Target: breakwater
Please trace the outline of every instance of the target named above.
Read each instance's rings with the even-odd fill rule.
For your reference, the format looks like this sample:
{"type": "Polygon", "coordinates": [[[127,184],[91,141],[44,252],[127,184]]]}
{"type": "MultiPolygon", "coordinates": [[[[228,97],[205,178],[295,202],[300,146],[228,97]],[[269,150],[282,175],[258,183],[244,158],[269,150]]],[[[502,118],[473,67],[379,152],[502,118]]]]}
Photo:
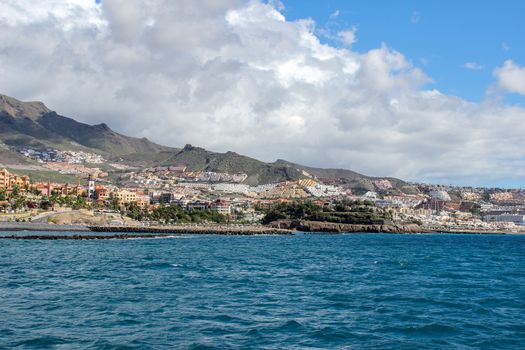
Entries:
{"type": "Polygon", "coordinates": [[[61,235],[39,234],[30,234],[28,235],[17,235],[1,236],[0,239],[25,240],[100,240],[123,239],[153,238],[163,238],[171,236],[167,234],[120,234],[98,235],[79,234],[69,235],[61,235]]]}
{"type": "Polygon", "coordinates": [[[421,226],[413,224],[402,225],[402,224],[375,225],[353,224],[348,224],[325,222],[312,221],[294,220],[281,220],[271,223],[269,226],[281,229],[285,229],[309,232],[345,233],[415,233],[430,232],[421,226]]]}
{"type": "Polygon", "coordinates": [[[291,234],[291,230],[255,225],[182,225],[160,226],[151,227],[145,226],[83,226],[63,225],[16,223],[10,225],[0,225],[0,239],[14,239],[19,240],[23,239],[44,240],[103,240],[116,239],[159,238],[177,235],[241,235],[245,236],[254,235],[287,235],[291,234]],[[16,234],[9,234],[6,232],[13,232],[18,231],[16,234]],[[2,230],[6,233],[1,234],[2,230]]]}
{"type": "Polygon", "coordinates": [[[139,226],[89,226],[90,231],[99,232],[132,233],[165,234],[199,234],[222,235],[282,235],[291,234],[290,230],[286,229],[262,226],[244,225],[175,225],[171,226],[157,226],[153,227],[139,226]]]}
{"type": "Polygon", "coordinates": [[[45,223],[35,222],[2,222],[0,225],[0,231],[35,231],[58,232],[62,232],[66,231],[71,232],[89,232],[89,228],[83,225],[61,225],[45,223]]]}

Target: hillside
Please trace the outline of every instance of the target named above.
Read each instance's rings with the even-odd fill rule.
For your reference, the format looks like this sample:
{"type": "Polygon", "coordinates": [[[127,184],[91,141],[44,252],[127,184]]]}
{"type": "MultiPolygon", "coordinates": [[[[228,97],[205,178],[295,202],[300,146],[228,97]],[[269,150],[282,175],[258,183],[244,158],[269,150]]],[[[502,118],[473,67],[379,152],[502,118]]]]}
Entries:
{"type": "Polygon", "coordinates": [[[187,145],[182,149],[162,146],[143,138],[129,137],[115,132],[105,124],[89,125],[58,114],[48,108],[41,102],[25,102],[0,94],[0,164],[24,166],[28,169],[38,170],[39,166],[36,162],[22,156],[16,149],[24,148],[70,150],[84,151],[101,155],[111,162],[145,168],[155,166],[183,165],[193,171],[205,171],[234,174],[243,173],[248,175],[244,183],[251,185],[257,185],[312,177],[322,180],[335,181],[343,184],[359,193],[382,190],[377,186],[377,180],[389,180],[393,187],[392,193],[400,192],[409,193],[418,192],[414,187],[398,179],[390,178],[375,178],[363,175],[350,170],[340,169],[323,169],[304,166],[283,160],[279,160],[273,163],[267,163],[233,152],[219,153],[209,151],[203,148],[187,145]]]}
{"type": "Polygon", "coordinates": [[[153,154],[163,151],[168,151],[172,148],[158,145],[144,138],[135,138],[122,135],[110,129],[106,124],[92,125],[78,122],[73,119],[62,116],[50,110],[41,102],[23,102],[4,95],[0,95],[0,141],[8,146],[21,147],[30,147],[38,149],[53,148],[61,150],[81,150],[101,154],[107,157],[115,157],[132,154],[153,154]]]}
{"type": "Polygon", "coordinates": [[[394,194],[398,191],[403,193],[410,194],[418,193],[419,191],[416,186],[411,185],[399,179],[390,177],[374,177],[368,176],[346,169],[329,169],[309,167],[293,163],[283,160],[278,160],[273,164],[286,166],[303,171],[316,178],[322,180],[337,181],[344,184],[359,194],[369,191],[383,191],[376,184],[377,181],[384,180],[388,180],[393,188],[390,192],[394,194]]]}
{"type": "Polygon", "coordinates": [[[183,149],[176,153],[171,157],[164,161],[163,165],[182,165],[187,166],[189,170],[196,171],[205,171],[229,173],[244,173],[249,176],[245,181],[246,184],[252,185],[300,179],[305,177],[300,170],[284,165],[272,163],[267,163],[232,152],[221,153],[211,152],[199,147],[195,147],[191,145],[186,145],[183,149]]]}

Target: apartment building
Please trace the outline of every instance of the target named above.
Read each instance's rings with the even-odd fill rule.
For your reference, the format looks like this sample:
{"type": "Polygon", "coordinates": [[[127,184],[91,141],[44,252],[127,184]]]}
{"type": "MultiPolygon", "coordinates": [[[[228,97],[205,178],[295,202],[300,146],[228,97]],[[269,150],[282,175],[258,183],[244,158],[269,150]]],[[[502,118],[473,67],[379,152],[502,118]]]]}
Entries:
{"type": "Polygon", "coordinates": [[[219,213],[225,215],[230,215],[232,210],[231,202],[223,199],[216,199],[211,205],[211,210],[219,213]]]}
{"type": "Polygon", "coordinates": [[[120,190],[119,190],[112,193],[112,198],[117,200],[120,206],[121,205],[127,204],[129,203],[136,202],[137,200],[137,193],[135,192],[124,189],[120,190]]]}
{"type": "Polygon", "coordinates": [[[7,190],[11,189],[15,186],[17,186],[21,189],[24,189],[30,187],[30,181],[28,176],[20,176],[12,174],[5,169],[1,169],[0,172],[0,188],[7,189],[7,190]]]}

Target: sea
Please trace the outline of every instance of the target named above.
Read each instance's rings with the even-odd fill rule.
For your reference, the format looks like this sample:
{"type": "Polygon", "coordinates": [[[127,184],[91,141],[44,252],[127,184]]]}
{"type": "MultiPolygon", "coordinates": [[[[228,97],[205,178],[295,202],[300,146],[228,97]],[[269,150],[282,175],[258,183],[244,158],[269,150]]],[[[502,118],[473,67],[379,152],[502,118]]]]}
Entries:
{"type": "Polygon", "coordinates": [[[0,349],[525,349],[525,235],[395,234],[298,234],[289,236],[228,236],[184,235],[161,238],[86,241],[64,240],[0,240],[0,349]]]}

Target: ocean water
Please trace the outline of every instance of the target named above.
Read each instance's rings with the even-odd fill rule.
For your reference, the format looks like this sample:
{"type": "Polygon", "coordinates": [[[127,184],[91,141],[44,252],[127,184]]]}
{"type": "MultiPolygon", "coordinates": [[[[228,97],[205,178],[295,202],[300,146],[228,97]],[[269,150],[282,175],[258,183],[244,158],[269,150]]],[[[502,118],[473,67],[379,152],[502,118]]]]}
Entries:
{"type": "Polygon", "coordinates": [[[313,235],[244,237],[228,236],[187,236],[163,239],[112,240],[104,241],[28,241],[0,240],[0,349],[383,349],[525,349],[525,236],[475,235],[416,235],[354,234],[350,235],[313,235]]]}

